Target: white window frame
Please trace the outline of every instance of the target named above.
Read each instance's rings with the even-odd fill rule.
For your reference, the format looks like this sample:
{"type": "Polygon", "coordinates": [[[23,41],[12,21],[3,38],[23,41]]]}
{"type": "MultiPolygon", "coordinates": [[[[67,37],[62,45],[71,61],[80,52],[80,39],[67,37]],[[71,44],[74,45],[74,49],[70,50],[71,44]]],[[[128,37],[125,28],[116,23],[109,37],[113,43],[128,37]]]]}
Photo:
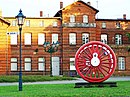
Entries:
{"type": "Polygon", "coordinates": [[[88,16],[87,15],[83,15],[83,23],[88,23],[88,16]]]}
{"type": "Polygon", "coordinates": [[[25,71],[31,71],[31,58],[26,58],[24,59],[25,65],[25,71]]]}
{"type": "Polygon", "coordinates": [[[38,58],[38,70],[40,71],[44,71],[45,69],[45,60],[42,56],[42,58],[38,58]]]}
{"type": "Polygon", "coordinates": [[[70,23],[74,23],[75,21],[75,16],[74,15],[70,15],[70,23]]]}
{"type": "Polygon", "coordinates": [[[101,41],[102,43],[107,44],[107,40],[108,42],[107,37],[108,37],[107,34],[101,34],[101,41]]]}
{"type": "Polygon", "coordinates": [[[76,45],[76,33],[69,33],[69,44],[72,45],[76,45]]]}
{"type": "Polygon", "coordinates": [[[54,42],[55,44],[58,40],[58,34],[52,34],[52,44],[54,42]]]}
{"type": "Polygon", "coordinates": [[[45,41],[45,34],[43,33],[38,33],[38,45],[43,45],[45,41]]]}
{"type": "Polygon", "coordinates": [[[106,28],[106,22],[102,22],[102,28],[106,28]]]}
{"type": "Polygon", "coordinates": [[[11,71],[17,71],[18,69],[17,64],[17,60],[18,62],[17,58],[11,58],[11,71]]]}
{"type": "Polygon", "coordinates": [[[116,26],[117,29],[121,28],[121,26],[120,22],[118,22],[117,21],[116,26]]]}
{"type": "Polygon", "coordinates": [[[57,27],[58,24],[57,21],[54,21],[53,23],[53,27],[57,27]]]}
{"type": "Polygon", "coordinates": [[[18,38],[17,34],[12,34],[14,35],[10,35],[10,44],[13,45],[17,45],[18,38]]]}
{"type": "Polygon", "coordinates": [[[26,26],[30,26],[30,20],[26,20],[26,26]]]}
{"type": "Polygon", "coordinates": [[[44,20],[40,21],[40,27],[44,27],[44,21],[42,21],[44,20]]]}
{"type": "Polygon", "coordinates": [[[122,35],[120,34],[116,34],[115,37],[115,44],[118,45],[122,45],[122,35]]]}
{"type": "Polygon", "coordinates": [[[82,43],[84,44],[89,42],[89,33],[83,33],[82,36],[82,43]]]}
{"type": "Polygon", "coordinates": [[[24,36],[24,44],[27,45],[31,45],[31,33],[25,33],[24,36]]]}
{"type": "Polygon", "coordinates": [[[12,26],[16,26],[16,20],[12,20],[12,26]]]}
{"type": "Polygon", "coordinates": [[[75,65],[75,58],[70,58],[70,70],[76,70],[75,65]]]}
{"type": "Polygon", "coordinates": [[[118,57],[118,69],[121,70],[125,70],[125,57],[118,57]]]}

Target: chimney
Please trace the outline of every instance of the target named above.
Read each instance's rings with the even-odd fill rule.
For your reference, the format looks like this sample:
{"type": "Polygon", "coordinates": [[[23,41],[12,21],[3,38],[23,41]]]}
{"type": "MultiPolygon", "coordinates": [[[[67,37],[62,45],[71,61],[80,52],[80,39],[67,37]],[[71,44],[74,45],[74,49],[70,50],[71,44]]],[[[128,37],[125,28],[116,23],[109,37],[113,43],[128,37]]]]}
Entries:
{"type": "Polygon", "coordinates": [[[123,19],[126,20],[126,14],[123,14],[123,19]]]}
{"type": "Polygon", "coordinates": [[[63,2],[60,2],[60,9],[64,8],[63,7],[63,2]]]}
{"type": "Polygon", "coordinates": [[[43,11],[40,11],[40,17],[43,17],[43,11]]]}
{"type": "Polygon", "coordinates": [[[91,2],[87,2],[87,4],[91,6],[91,2]]]}

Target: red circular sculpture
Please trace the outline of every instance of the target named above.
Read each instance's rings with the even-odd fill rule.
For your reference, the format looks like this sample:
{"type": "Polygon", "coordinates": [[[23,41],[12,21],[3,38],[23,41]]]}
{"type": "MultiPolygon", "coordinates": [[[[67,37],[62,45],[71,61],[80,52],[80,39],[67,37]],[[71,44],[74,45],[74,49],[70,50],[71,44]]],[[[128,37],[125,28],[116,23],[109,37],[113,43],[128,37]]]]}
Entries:
{"type": "Polygon", "coordinates": [[[89,82],[95,83],[102,82],[109,78],[113,73],[116,67],[116,58],[114,53],[112,49],[107,45],[101,42],[97,41],[92,41],[94,42],[90,42],[80,47],[75,56],[75,66],[78,73],[83,79],[89,82]]]}

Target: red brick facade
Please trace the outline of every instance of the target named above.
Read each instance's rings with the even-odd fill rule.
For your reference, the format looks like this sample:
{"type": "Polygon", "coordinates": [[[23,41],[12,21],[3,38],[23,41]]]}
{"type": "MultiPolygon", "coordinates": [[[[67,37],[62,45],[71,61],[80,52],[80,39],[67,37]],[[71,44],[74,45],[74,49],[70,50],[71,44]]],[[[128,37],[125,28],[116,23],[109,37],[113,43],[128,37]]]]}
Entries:
{"type": "MultiPolygon", "coordinates": [[[[53,75],[70,75],[71,71],[75,71],[75,69],[71,70],[70,66],[71,62],[70,62],[75,56],[76,51],[83,45],[83,34],[88,35],[88,40],[91,41],[101,41],[101,36],[102,34],[107,36],[107,44],[112,47],[116,55],[117,59],[117,67],[115,72],[113,73],[116,75],[130,75],[130,65],[129,57],[130,59],[129,48],[130,48],[128,38],[126,35],[130,30],[130,20],[126,19],[126,17],[122,19],[95,19],[97,12],[98,14],[98,10],[94,8],[90,5],[80,0],[80,1],[75,2],[68,6],[58,11],[53,18],[47,18],[39,17],[41,18],[35,17],[36,18],[31,17],[27,17],[25,21],[29,20],[30,22],[30,26],[26,26],[26,24],[24,24],[22,32],[22,68],[23,74],[38,74],[49,75],[50,73],[50,54],[44,51],[44,49],[43,45],[38,45],[38,33],[41,33],[45,35],[45,41],[53,42],[52,41],[52,34],[58,34],[58,40],[60,43],[60,47],[59,45],[58,51],[52,54],[53,59],[59,58],[57,59],[59,63],[53,62],[52,63],[54,72],[57,71],[59,72],[53,75]],[[30,33],[31,35],[31,45],[25,45],[25,38],[24,34],[26,33],[30,33]],[[38,58],[44,58],[44,70],[38,70],[38,64],[41,62],[38,62],[38,58]],[[24,70],[28,67],[25,66],[25,59],[30,57],[31,61],[29,64],[31,64],[31,70],[24,70]],[[44,21],[45,26],[39,26],[38,22],[39,23],[40,21],[44,21]],[[73,36],[74,34],[76,38],[71,41],[70,40],[71,32],[73,36]],[[116,45],[115,43],[119,41],[118,40],[117,38],[121,39],[121,44],[116,45]],[[126,29],[123,28],[123,23],[124,23],[128,24],[126,29]],[[53,64],[60,64],[58,66],[58,70],[53,64]],[[53,22],[56,22],[57,24],[56,26],[52,26],[53,22]],[[37,48],[39,50],[38,51],[35,55],[34,52],[37,48]],[[118,28],[115,25],[120,24],[118,28]],[[119,60],[121,60],[121,64],[119,64],[119,60]],[[104,28],[102,25],[104,22],[104,28]],[[85,17],[85,20],[82,18],[85,17]],[[118,66],[118,64],[120,65],[122,66],[118,66]]],[[[17,74],[19,70],[19,36],[17,45],[11,45],[11,37],[6,35],[7,29],[5,26],[3,31],[4,35],[2,33],[1,38],[0,47],[5,47],[3,46],[1,41],[3,40],[7,40],[6,43],[6,50],[2,51],[0,54],[0,60],[4,60],[0,62],[0,74],[17,74]],[[17,70],[11,70],[11,62],[12,64],[11,58],[16,58],[17,60],[17,70]],[[7,52],[5,51],[9,51],[5,54],[1,53],[3,52],[7,52]],[[6,57],[2,56],[6,54],[6,57]]],[[[17,26],[12,26],[12,25],[8,28],[8,32],[15,32],[19,31],[17,26]]],[[[4,17],[5,20],[9,20],[11,22],[16,19],[12,17],[4,17]]],[[[1,32],[3,28],[0,28],[1,32]]],[[[42,16],[41,14],[40,12],[40,16],[42,16]]]]}

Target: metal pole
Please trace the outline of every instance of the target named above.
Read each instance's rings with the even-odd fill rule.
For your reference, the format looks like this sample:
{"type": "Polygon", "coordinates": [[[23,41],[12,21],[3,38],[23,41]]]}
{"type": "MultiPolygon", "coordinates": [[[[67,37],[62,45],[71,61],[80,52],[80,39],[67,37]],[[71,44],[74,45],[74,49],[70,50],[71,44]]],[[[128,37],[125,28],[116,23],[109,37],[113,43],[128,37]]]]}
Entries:
{"type": "Polygon", "coordinates": [[[20,63],[20,67],[19,76],[19,91],[22,91],[22,49],[21,36],[22,26],[20,26],[19,29],[20,33],[19,31],[20,37],[20,43],[19,47],[20,46],[19,52],[19,56],[20,60],[19,58],[20,63]]]}
{"type": "Polygon", "coordinates": [[[54,76],[52,74],[52,52],[50,52],[50,77],[54,76]]]}

